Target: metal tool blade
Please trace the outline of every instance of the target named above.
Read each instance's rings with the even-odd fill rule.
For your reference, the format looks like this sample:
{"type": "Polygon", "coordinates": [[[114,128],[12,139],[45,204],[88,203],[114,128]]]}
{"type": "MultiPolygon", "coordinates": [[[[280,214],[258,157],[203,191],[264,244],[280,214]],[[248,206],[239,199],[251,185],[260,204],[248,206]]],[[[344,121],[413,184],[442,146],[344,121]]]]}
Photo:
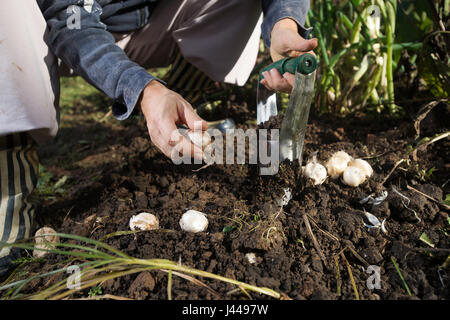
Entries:
{"type": "Polygon", "coordinates": [[[268,90],[265,86],[259,83],[257,87],[257,124],[259,124],[268,121],[271,116],[275,116],[278,114],[277,103],[277,93],[273,91],[268,90]]]}
{"type": "Polygon", "coordinates": [[[303,150],[305,133],[309,115],[310,108],[314,91],[315,72],[305,75],[297,71],[295,75],[294,85],[288,104],[288,106],[281,126],[280,137],[280,162],[288,159],[292,161],[297,160],[302,164],[302,154],[303,150]]]}

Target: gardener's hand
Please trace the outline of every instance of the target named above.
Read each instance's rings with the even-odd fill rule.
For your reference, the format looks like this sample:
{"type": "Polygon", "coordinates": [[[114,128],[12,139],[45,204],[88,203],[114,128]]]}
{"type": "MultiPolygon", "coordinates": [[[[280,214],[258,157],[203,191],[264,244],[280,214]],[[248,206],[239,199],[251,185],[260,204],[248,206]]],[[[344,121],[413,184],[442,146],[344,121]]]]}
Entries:
{"type": "Polygon", "coordinates": [[[170,90],[158,81],[151,81],[144,90],[141,97],[140,105],[147,122],[147,126],[152,142],[168,157],[174,159],[173,154],[179,151],[184,157],[189,155],[197,159],[202,159],[203,154],[201,148],[197,147],[188,139],[179,133],[177,126],[183,124],[194,130],[194,124],[201,124],[202,130],[206,130],[208,125],[206,121],[202,120],[195,112],[190,104],[174,91],[170,90]]]}
{"type": "MultiPolygon", "coordinates": [[[[277,22],[274,26],[271,33],[271,44],[270,51],[271,57],[274,62],[287,57],[296,57],[305,53],[310,53],[314,54],[313,50],[317,47],[317,39],[305,40],[298,32],[298,27],[296,22],[288,17],[277,22]]],[[[270,90],[274,90],[289,93],[291,93],[295,75],[288,73],[282,75],[275,69],[263,73],[264,79],[260,82],[270,90]]]]}

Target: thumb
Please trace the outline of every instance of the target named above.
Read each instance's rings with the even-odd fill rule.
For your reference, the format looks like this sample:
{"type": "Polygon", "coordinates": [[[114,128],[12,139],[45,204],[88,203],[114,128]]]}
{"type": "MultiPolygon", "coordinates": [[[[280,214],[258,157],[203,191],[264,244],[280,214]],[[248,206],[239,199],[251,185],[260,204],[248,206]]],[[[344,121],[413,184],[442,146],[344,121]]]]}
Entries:
{"type": "Polygon", "coordinates": [[[193,130],[195,129],[199,130],[201,127],[201,130],[205,131],[208,127],[208,123],[200,117],[188,103],[184,103],[184,113],[182,116],[183,120],[188,127],[193,130]]]}
{"type": "Polygon", "coordinates": [[[318,43],[318,42],[317,38],[315,38],[308,40],[305,39],[300,37],[299,39],[291,44],[291,49],[297,51],[304,52],[308,52],[313,50],[317,47],[318,43]]]}

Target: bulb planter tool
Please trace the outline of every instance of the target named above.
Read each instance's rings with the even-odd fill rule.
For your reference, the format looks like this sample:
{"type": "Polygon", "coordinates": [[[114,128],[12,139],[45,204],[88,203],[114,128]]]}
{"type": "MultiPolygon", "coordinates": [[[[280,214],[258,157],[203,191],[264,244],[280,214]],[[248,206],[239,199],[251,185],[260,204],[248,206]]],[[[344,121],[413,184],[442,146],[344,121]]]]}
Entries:
{"type": "MultiPolygon", "coordinates": [[[[302,154],[307,123],[314,90],[315,71],[318,65],[316,57],[311,54],[307,53],[295,58],[287,58],[277,61],[261,70],[259,80],[263,79],[263,72],[276,68],[282,75],[287,72],[291,73],[295,75],[294,85],[289,99],[288,106],[281,127],[278,144],[280,157],[280,162],[288,159],[292,161],[297,160],[302,163],[302,154]]],[[[257,93],[257,123],[259,124],[269,120],[270,117],[278,114],[277,100],[277,96],[276,92],[270,91],[263,85],[259,83],[257,93]]],[[[276,141],[270,141],[271,148],[275,147],[276,141]]]]}
{"type": "Polygon", "coordinates": [[[259,76],[259,80],[263,80],[263,73],[272,69],[277,69],[280,73],[282,75],[287,72],[293,74],[297,72],[307,75],[314,72],[317,68],[317,60],[315,56],[311,54],[307,53],[299,56],[295,58],[285,58],[277,61],[263,68],[260,72],[259,76]]]}

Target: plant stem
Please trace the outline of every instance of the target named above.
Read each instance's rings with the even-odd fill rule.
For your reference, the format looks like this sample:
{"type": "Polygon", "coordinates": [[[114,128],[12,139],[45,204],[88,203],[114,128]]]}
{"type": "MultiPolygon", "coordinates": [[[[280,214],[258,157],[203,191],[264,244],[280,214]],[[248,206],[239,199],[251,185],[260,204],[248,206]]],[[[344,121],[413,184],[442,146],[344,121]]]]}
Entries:
{"type": "Polygon", "coordinates": [[[398,274],[409,296],[413,296],[412,295],[408,286],[397,264],[394,257],[392,256],[391,255],[391,259],[398,274]]]}

